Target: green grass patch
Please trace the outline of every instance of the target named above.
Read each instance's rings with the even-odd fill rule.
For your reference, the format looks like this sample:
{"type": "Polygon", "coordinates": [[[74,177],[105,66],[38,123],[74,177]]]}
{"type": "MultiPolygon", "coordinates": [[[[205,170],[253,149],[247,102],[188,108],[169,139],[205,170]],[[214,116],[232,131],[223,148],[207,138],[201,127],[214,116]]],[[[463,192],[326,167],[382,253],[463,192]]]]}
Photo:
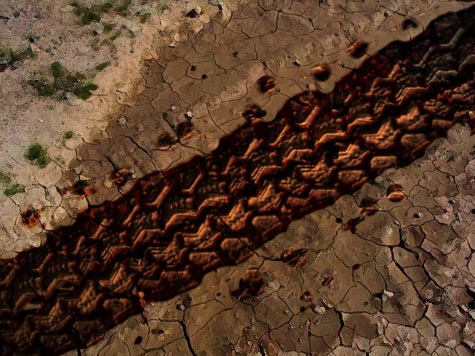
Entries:
{"type": "Polygon", "coordinates": [[[185,20],[185,22],[183,24],[184,28],[188,31],[193,31],[193,23],[190,21],[185,20]]]}
{"type": "Polygon", "coordinates": [[[72,131],[69,131],[65,132],[63,136],[65,140],[66,139],[70,139],[73,138],[74,134],[74,132],[72,131]]]}
{"type": "Polygon", "coordinates": [[[37,143],[32,143],[28,148],[25,154],[25,158],[30,161],[36,164],[41,168],[44,168],[49,163],[50,159],[47,154],[46,150],[41,144],[37,143]]]}
{"type": "Polygon", "coordinates": [[[92,96],[92,92],[98,88],[96,84],[87,82],[85,75],[77,72],[73,73],[64,68],[60,62],[55,61],[50,66],[50,70],[53,77],[53,82],[44,78],[34,79],[28,80],[27,83],[34,88],[39,96],[43,96],[52,97],[58,99],[66,99],[66,93],[69,92],[84,100],[92,96]]]}
{"type": "Polygon", "coordinates": [[[4,194],[9,197],[14,195],[18,193],[22,193],[25,192],[25,189],[23,185],[19,184],[13,184],[13,185],[9,187],[4,190],[4,194]]]}
{"type": "Polygon", "coordinates": [[[103,62],[97,65],[96,65],[95,69],[99,71],[101,71],[112,64],[111,63],[110,61],[105,61],[107,62],[103,62]]]}
{"type": "Polygon", "coordinates": [[[127,33],[129,34],[127,35],[131,38],[135,38],[136,37],[135,33],[131,30],[129,29],[127,33]]]}

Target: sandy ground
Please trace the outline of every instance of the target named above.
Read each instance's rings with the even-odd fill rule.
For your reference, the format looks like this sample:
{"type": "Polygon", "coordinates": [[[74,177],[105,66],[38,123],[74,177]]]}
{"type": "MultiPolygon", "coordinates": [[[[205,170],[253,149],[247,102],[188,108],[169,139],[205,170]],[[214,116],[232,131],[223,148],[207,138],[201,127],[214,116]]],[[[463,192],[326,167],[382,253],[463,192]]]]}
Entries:
{"type": "MultiPolygon", "coordinates": [[[[410,40],[437,15],[467,6],[468,2],[416,1],[327,1],[311,16],[301,12],[299,2],[284,2],[287,9],[278,15],[272,11],[280,2],[263,1],[246,10],[234,11],[238,4],[224,1],[224,10],[205,2],[172,2],[170,10],[158,11],[158,3],[133,4],[126,17],[111,13],[103,16],[104,21],[116,23],[121,35],[94,51],[96,38],[102,40],[114,33],[93,35],[96,24],[82,25],[66,1],[52,1],[42,6],[3,1],[0,5],[1,26],[7,29],[0,34],[2,46],[15,49],[29,44],[37,55],[0,73],[2,113],[0,170],[11,182],[2,181],[2,190],[19,183],[26,190],[9,197],[0,193],[0,251],[4,258],[40,242],[44,231],[73,221],[76,214],[88,206],[119,196],[139,177],[157,170],[163,170],[194,155],[212,151],[221,137],[242,123],[241,110],[252,101],[261,105],[272,116],[290,96],[307,89],[331,90],[334,82],[362,61],[348,57],[347,46],[360,37],[369,43],[369,54],[395,39],[410,40]],[[62,102],[40,97],[24,82],[36,75],[47,75],[51,61],[61,61],[67,69],[86,73],[99,87],[90,99],[84,101],[70,95],[62,102]],[[28,145],[40,141],[51,160],[43,169],[24,158],[28,145]],[[269,72],[275,77],[280,89],[268,97],[257,97],[256,79],[269,72]],[[317,63],[330,63],[332,77],[324,84],[315,83],[309,72],[317,63]],[[40,224],[29,228],[22,223],[21,213],[28,209],[40,211],[40,224]],[[110,174],[117,168],[125,169],[130,180],[123,186],[115,186],[110,174]],[[186,121],[187,114],[192,116],[192,130],[181,135],[174,129],[186,121]],[[78,180],[87,182],[87,194],[75,194],[72,188],[78,180]],[[182,11],[201,6],[201,16],[191,19],[184,16],[182,11]],[[416,27],[403,31],[400,24],[406,18],[415,18],[416,27]],[[95,66],[110,59],[112,65],[99,72],[95,66]],[[137,12],[152,14],[144,24],[140,23],[137,12]],[[27,38],[31,34],[40,37],[32,43],[27,38]],[[72,139],[64,139],[67,131],[73,131],[72,139]],[[204,23],[209,23],[199,35],[195,36],[204,23]],[[158,113],[169,112],[166,120],[158,113]]],[[[473,210],[471,185],[475,168],[472,153],[475,142],[466,129],[458,126],[451,131],[448,139],[434,143],[424,158],[403,169],[385,172],[377,185],[367,185],[353,197],[343,197],[333,207],[311,214],[257,252],[255,256],[244,264],[210,273],[199,287],[170,301],[149,306],[141,317],[134,317],[105,335],[103,341],[82,352],[89,355],[129,355],[328,354],[402,354],[469,355],[475,343],[471,304],[475,287],[473,210]],[[263,275],[264,293],[241,301],[231,295],[248,269],[263,275]],[[347,221],[362,214],[358,204],[364,196],[378,200],[379,210],[358,226],[356,235],[342,228],[337,219],[347,221]],[[276,260],[286,248],[305,249],[305,265],[293,267],[276,260]],[[385,199],[386,188],[394,182],[403,186],[407,196],[396,204],[385,199]],[[453,163],[446,163],[449,156],[458,157],[453,163]],[[448,237],[438,240],[440,230],[448,237]]]]}

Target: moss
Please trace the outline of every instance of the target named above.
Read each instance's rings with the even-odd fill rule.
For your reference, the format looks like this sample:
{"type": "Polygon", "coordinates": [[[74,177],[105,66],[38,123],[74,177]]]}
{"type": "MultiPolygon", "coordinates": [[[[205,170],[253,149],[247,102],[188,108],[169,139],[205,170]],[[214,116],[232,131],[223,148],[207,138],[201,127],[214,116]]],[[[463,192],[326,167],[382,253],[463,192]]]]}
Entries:
{"type": "Polygon", "coordinates": [[[101,71],[107,67],[110,66],[111,62],[109,61],[105,61],[107,62],[103,62],[99,64],[95,67],[96,70],[101,71]]]}
{"type": "Polygon", "coordinates": [[[39,143],[35,143],[31,145],[30,145],[28,149],[26,154],[26,158],[29,160],[35,160],[42,156],[44,153],[44,149],[39,143]]]}
{"type": "Polygon", "coordinates": [[[44,168],[48,164],[50,160],[48,156],[47,155],[46,149],[44,149],[42,145],[38,143],[34,143],[29,146],[25,154],[25,158],[37,164],[40,168],[44,168]]]}
{"type": "Polygon", "coordinates": [[[14,195],[18,193],[22,193],[25,192],[25,189],[23,185],[19,184],[15,184],[9,187],[4,190],[4,194],[9,197],[14,195]]]}
{"type": "Polygon", "coordinates": [[[65,138],[63,139],[69,139],[73,138],[74,134],[74,132],[72,131],[68,131],[66,132],[65,132],[63,137],[65,138]]]}

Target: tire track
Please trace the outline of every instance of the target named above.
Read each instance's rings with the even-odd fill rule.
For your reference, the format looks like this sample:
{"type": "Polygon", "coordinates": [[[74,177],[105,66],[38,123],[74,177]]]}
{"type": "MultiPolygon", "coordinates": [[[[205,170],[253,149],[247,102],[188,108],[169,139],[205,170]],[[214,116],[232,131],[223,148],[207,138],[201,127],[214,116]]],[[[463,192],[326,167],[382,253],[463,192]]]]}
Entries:
{"type": "Polygon", "coordinates": [[[286,229],[290,222],[316,210],[330,205],[343,194],[351,193],[389,167],[403,167],[419,157],[433,140],[444,135],[456,122],[467,123],[475,130],[474,104],[475,100],[475,6],[457,13],[447,14],[433,21],[426,31],[409,43],[393,42],[373,56],[339,82],[332,93],[304,92],[288,100],[273,121],[266,123],[261,119],[266,114],[256,106],[247,107],[243,113],[248,122],[222,139],[217,149],[207,156],[199,156],[172,169],[151,174],[139,180],[129,192],[119,199],[84,211],[73,225],[49,233],[44,246],[20,253],[13,259],[0,261],[0,350],[3,355],[56,354],[93,344],[106,331],[142,309],[147,302],[166,300],[199,284],[204,274],[221,266],[237,264],[248,258],[254,250],[286,229]]]}

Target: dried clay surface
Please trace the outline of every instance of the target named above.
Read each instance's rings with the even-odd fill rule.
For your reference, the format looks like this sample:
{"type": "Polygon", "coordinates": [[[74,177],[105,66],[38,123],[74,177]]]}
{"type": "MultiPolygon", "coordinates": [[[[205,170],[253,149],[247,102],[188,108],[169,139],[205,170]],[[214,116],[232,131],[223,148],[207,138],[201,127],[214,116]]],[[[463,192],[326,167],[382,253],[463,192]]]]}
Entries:
{"type": "MultiPolygon", "coordinates": [[[[143,177],[114,201],[92,206],[80,213],[73,225],[48,232],[45,244],[4,260],[0,272],[0,333],[3,354],[55,354],[93,344],[114,326],[135,314],[141,314],[108,334],[98,352],[114,352],[114,347],[139,348],[141,354],[207,354],[216,345],[212,354],[344,353],[469,353],[473,345],[471,250],[473,223],[473,157],[474,104],[475,6],[466,10],[446,14],[434,20],[424,32],[408,42],[393,42],[369,56],[367,42],[353,41],[347,52],[361,61],[326,94],[316,89],[302,91],[284,100],[276,112],[254,99],[242,112],[245,123],[227,133],[211,152],[143,177]],[[428,145],[459,123],[450,133],[451,144],[443,141],[422,160],[409,164],[423,155],[428,145]],[[191,290],[204,278],[218,286],[191,290]],[[241,332],[234,319],[222,328],[225,315],[243,322],[241,332]],[[244,266],[233,266],[232,274],[224,267],[250,259],[244,266]],[[147,303],[181,297],[146,308],[147,303]],[[130,327],[137,329],[136,338],[130,343],[130,327]],[[286,230],[285,234],[262,246],[286,230]],[[149,331],[140,336],[141,327],[149,331]]],[[[172,123],[176,109],[157,110],[176,135],[176,142],[167,138],[167,145],[182,145],[181,136],[193,136],[195,110],[184,111],[185,121],[172,123]]],[[[268,75],[256,79],[261,95],[271,97],[279,78],[268,75]]],[[[293,61],[293,65],[324,80],[327,65],[305,67],[304,57],[293,61]]],[[[122,188],[128,180],[127,172],[117,165],[110,180],[122,188]]],[[[30,210],[21,215],[23,222],[34,225],[39,212],[30,210]]],[[[244,33],[251,17],[241,8],[239,30],[244,33]]],[[[138,138],[126,137],[146,152],[138,138]]],[[[173,67],[168,63],[161,76],[173,67]]],[[[281,25],[279,8],[276,23],[281,25]]]]}
{"type": "Polygon", "coordinates": [[[329,209],[318,212],[290,226],[290,231],[254,253],[251,260],[237,267],[224,268],[205,276],[202,285],[189,293],[184,293],[168,302],[148,306],[140,317],[134,317],[105,336],[102,342],[86,351],[87,355],[128,354],[252,355],[369,354],[373,355],[402,354],[466,355],[473,353],[473,271],[469,270],[472,262],[473,212],[473,153],[474,141],[467,129],[458,128],[450,132],[449,141],[439,142],[431,148],[426,158],[399,171],[389,171],[351,198],[346,196],[329,209]],[[440,230],[446,237],[439,241],[440,230]],[[389,202],[384,195],[393,201],[402,200],[398,203],[389,202]]]}
{"type": "MultiPolygon", "coordinates": [[[[30,43],[38,58],[27,59],[0,73],[3,129],[0,133],[2,147],[0,154],[0,256],[10,258],[20,251],[41,244],[49,230],[73,223],[78,213],[90,206],[114,199],[130,189],[136,179],[153,172],[167,169],[197,154],[205,154],[217,147],[219,139],[243,123],[242,112],[248,104],[258,104],[266,112],[265,121],[270,121],[288,99],[306,90],[330,91],[339,79],[367,58],[365,51],[371,55],[394,39],[409,40],[422,32],[430,20],[443,13],[462,9],[470,3],[457,1],[413,0],[390,1],[382,0],[353,1],[341,0],[317,1],[253,1],[246,5],[244,1],[150,1],[133,1],[125,17],[117,15],[115,8],[103,14],[100,22],[83,25],[65,0],[21,7],[22,1],[2,3],[2,20],[8,31],[0,33],[1,38],[8,46],[16,49],[14,40],[30,42],[30,27],[39,38],[30,43]],[[64,101],[35,97],[34,90],[24,82],[37,74],[50,76],[49,67],[52,61],[60,61],[67,70],[84,72],[99,87],[88,100],[80,100],[67,93],[64,101]],[[44,147],[48,164],[44,168],[25,158],[27,149],[35,141],[44,147]],[[255,84],[264,75],[273,79],[265,86],[255,84]],[[140,16],[150,10],[151,14],[146,23],[139,23],[140,16]],[[99,73],[94,67],[108,61],[112,63],[99,73]],[[105,23],[115,25],[109,33],[101,32],[105,23]],[[68,39],[59,41],[55,36],[62,32],[68,39]],[[312,69],[321,62],[327,70],[312,69]],[[167,2],[169,9],[161,11],[167,2]],[[22,214],[27,216],[25,226],[22,214]]],[[[89,6],[93,2],[79,2],[89,6]]]]}
{"type": "MultiPolygon", "coordinates": [[[[318,211],[290,224],[287,231],[253,252],[250,259],[236,266],[224,267],[205,275],[200,285],[167,301],[146,306],[140,315],[134,316],[105,334],[100,342],[80,352],[84,356],[133,355],[273,355],[303,356],[312,355],[473,355],[475,348],[475,242],[475,189],[475,138],[466,127],[457,126],[449,131],[448,139],[439,139],[428,148],[424,157],[401,169],[390,169],[353,195],[345,195],[332,206],[318,211]],[[395,188],[403,195],[400,200],[387,193],[395,188]]],[[[78,352],[72,351],[64,355],[75,356],[78,352]]]]}

